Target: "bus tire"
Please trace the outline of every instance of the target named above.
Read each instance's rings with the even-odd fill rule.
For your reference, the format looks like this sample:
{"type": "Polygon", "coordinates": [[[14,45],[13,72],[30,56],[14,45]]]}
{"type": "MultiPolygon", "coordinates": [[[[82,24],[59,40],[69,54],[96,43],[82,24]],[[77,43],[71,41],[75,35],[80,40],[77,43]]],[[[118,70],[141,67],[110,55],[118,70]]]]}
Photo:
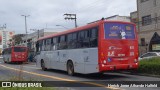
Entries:
{"type": "Polygon", "coordinates": [[[74,74],[74,66],[72,61],[68,61],[67,64],[67,71],[68,75],[73,76],[74,74]]]}
{"type": "Polygon", "coordinates": [[[45,66],[45,64],[43,60],[41,60],[41,67],[43,71],[46,71],[47,69],[45,66]]]}

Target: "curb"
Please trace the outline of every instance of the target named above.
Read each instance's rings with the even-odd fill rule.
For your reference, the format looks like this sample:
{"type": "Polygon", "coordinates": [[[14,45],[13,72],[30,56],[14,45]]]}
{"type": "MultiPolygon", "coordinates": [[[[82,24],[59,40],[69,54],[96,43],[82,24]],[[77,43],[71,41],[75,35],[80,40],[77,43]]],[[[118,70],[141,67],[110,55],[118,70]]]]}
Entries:
{"type": "Polygon", "coordinates": [[[144,73],[131,72],[123,71],[125,72],[118,72],[120,73],[133,75],[143,76],[147,76],[160,78],[160,75],[155,75],[144,73]]]}

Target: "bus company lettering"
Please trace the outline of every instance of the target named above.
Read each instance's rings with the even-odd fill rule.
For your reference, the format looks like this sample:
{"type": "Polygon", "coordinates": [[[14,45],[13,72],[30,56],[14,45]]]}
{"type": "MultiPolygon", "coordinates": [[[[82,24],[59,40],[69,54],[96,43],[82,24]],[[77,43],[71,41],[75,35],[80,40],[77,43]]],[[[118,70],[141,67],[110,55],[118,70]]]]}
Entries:
{"type": "Polygon", "coordinates": [[[115,56],[115,52],[114,51],[110,51],[109,53],[108,51],[108,56],[115,56]]]}
{"type": "Polygon", "coordinates": [[[127,56],[124,54],[118,54],[118,56],[127,56]]]}
{"type": "Polygon", "coordinates": [[[109,50],[120,50],[123,49],[115,46],[111,46],[110,45],[109,50]]]}

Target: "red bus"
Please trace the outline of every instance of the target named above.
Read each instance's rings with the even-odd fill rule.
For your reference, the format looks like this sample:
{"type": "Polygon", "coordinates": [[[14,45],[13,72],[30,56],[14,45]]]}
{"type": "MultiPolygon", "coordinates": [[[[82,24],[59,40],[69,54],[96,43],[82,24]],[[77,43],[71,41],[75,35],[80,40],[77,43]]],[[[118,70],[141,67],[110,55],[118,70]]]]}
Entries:
{"type": "Polygon", "coordinates": [[[3,55],[3,59],[5,63],[16,62],[21,62],[19,63],[26,62],[28,59],[28,48],[27,47],[19,46],[12,46],[12,47],[4,49],[2,53],[3,55]]]}
{"type": "Polygon", "coordinates": [[[132,23],[128,22],[127,22],[101,20],[94,23],[89,24],[84,26],[62,32],[48,36],[40,38],[37,42],[36,48],[38,53],[37,58],[37,66],[42,68],[44,70],[51,69],[55,69],[67,71],[69,75],[73,75],[75,73],[89,74],[92,73],[101,73],[113,70],[120,70],[137,69],[138,67],[138,42],[136,30],[136,25],[132,23]]]}

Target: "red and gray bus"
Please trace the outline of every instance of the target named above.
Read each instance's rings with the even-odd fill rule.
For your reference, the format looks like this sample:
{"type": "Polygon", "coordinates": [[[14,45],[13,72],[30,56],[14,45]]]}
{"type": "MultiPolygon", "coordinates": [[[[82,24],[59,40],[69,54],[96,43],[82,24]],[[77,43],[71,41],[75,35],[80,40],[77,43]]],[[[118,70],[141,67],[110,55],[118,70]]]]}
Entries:
{"type": "Polygon", "coordinates": [[[19,63],[26,62],[28,59],[28,48],[23,46],[14,46],[7,48],[3,50],[2,55],[3,53],[3,60],[5,63],[16,62],[21,62],[19,63]]]}
{"type": "Polygon", "coordinates": [[[73,75],[75,73],[89,74],[92,73],[101,73],[109,71],[120,70],[137,69],[138,67],[138,42],[136,30],[136,25],[132,23],[128,22],[127,22],[101,20],[100,21],[93,23],[80,27],[65,31],[48,36],[40,38],[37,42],[36,47],[38,53],[37,58],[37,66],[41,67],[44,70],[51,69],[55,69],[67,71],[69,75],[73,75]]]}

